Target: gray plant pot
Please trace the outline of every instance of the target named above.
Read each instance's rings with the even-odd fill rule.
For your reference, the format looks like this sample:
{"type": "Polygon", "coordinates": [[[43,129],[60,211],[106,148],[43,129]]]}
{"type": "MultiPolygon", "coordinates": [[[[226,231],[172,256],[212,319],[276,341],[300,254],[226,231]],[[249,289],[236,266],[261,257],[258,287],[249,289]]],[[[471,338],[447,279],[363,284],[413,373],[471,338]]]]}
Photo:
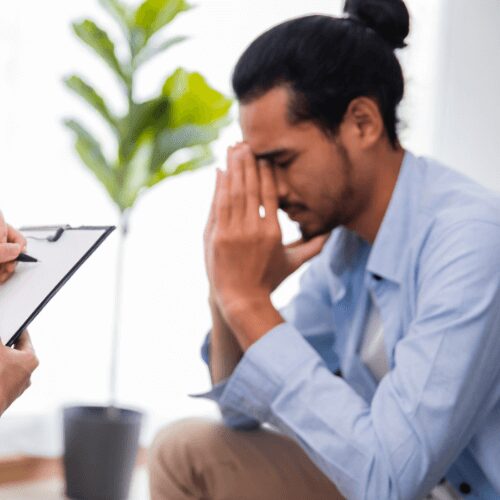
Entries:
{"type": "Polygon", "coordinates": [[[64,465],[67,496],[73,499],[84,500],[124,500],[128,497],[132,475],[136,461],[142,417],[140,412],[126,409],[105,407],[77,406],[63,409],[64,447],[64,465]]]}

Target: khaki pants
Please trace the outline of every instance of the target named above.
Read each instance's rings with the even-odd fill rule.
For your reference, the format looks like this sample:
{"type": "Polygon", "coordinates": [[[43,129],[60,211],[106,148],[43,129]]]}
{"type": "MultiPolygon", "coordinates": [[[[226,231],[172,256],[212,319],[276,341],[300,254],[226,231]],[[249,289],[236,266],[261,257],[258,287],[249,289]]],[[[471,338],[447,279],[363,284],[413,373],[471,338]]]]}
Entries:
{"type": "Polygon", "coordinates": [[[243,431],[232,430],[219,423],[198,419],[191,419],[178,422],[163,429],[156,438],[151,448],[149,456],[151,496],[153,500],[334,500],[342,498],[333,484],[310,460],[302,449],[291,439],[269,430],[243,431]]]}

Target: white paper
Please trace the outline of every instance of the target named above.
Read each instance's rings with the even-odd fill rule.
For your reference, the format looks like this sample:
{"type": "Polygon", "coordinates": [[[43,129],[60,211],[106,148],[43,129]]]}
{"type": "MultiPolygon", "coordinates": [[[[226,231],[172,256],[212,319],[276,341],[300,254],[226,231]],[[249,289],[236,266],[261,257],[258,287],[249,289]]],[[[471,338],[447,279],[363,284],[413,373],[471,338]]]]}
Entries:
{"type": "Polygon", "coordinates": [[[57,241],[51,243],[45,239],[54,234],[56,230],[38,231],[22,231],[28,243],[25,253],[37,259],[37,263],[18,262],[15,272],[6,283],[0,285],[0,339],[5,345],[32,314],[106,231],[107,227],[96,229],[77,229],[65,230],[57,241]]]}

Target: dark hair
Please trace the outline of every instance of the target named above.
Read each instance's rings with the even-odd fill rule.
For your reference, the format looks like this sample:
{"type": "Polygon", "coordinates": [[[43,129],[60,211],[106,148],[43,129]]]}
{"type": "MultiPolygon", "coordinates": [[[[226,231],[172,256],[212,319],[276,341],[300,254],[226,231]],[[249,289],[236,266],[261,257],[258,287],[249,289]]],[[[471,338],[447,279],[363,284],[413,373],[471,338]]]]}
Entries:
{"type": "Polygon", "coordinates": [[[285,84],[291,91],[291,96],[289,113],[291,122],[313,121],[327,133],[336,133],[350,102],[357,97],[364,96],[375,99],[379,107],[390,142],[395,147],[398,141],[396,128],[398,123],[396,109],[404,94],[404,81],[401,67],[393,51],[405,46],[404,40],[409,33],[409,15],[403,0],[347,0],[344,9],[348,17],[341,18],[319,15],[308,16],[290,20],[274,27],[257,38],[241,56],[234,70],[232,82],[235,93],[240,102],[247,103],[261,96],[276,86],[285,84]]]}

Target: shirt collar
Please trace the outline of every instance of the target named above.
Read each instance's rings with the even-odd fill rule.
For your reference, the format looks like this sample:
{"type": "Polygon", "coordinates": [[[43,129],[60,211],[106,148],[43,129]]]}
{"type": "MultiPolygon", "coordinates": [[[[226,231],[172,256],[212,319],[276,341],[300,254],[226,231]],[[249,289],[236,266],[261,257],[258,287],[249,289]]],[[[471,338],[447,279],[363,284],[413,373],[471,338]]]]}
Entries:
{"type": "Polygon", "coordinates": [[[401,284],[405,250],[417,224],[419,198],[420,171],[417,167],[417,158],[406,150],[396,184],[389,204],[371,250],[366,269],[373,274],[392,281],[401,284]]]}

